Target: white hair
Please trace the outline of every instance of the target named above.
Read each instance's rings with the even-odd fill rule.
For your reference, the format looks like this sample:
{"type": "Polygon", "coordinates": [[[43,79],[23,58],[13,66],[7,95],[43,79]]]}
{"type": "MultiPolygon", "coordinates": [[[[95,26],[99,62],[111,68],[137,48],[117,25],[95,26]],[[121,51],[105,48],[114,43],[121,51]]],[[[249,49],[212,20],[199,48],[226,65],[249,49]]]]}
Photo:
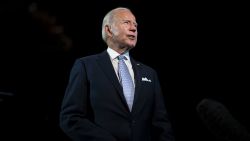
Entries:
{"type": "Polygon", "coordinates": [[[117,11],[125,10],[130,11],[131,11],[130,9],[123,7],[120,7],[116,8],[108,12],[105,16],[103,20],[102,27],[102,38],[104,41],[105,43],[107,40],[107,34],[105,30],[105,26],[111,26],[114,22],[114,17],[117,11]]]}

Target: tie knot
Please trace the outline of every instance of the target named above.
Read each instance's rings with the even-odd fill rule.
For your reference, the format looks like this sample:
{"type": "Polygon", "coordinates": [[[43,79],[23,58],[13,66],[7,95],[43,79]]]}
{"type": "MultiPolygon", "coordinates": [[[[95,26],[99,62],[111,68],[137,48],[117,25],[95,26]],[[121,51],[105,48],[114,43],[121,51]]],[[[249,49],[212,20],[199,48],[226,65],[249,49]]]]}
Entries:
{"type": "Polygon", "coordinates": [[[119,55],[118,58],[118,60],[127,60],[127,58],[123,55],[119,55]]]}

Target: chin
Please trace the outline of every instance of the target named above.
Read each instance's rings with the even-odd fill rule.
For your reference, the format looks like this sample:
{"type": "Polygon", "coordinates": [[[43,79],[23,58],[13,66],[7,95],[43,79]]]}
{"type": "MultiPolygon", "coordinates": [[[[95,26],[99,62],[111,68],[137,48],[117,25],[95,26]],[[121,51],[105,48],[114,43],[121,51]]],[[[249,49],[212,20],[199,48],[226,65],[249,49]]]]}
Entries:
{"type": "Polygon", "coordinates": [[[130,43],[132,44],[129,44],[127,45],[131,48],[133,48],[137,45],[134,43],[130,43]]]}
{"type": "Polygon", "coordinates": [[[135,45],[129,45],[128,48],[131,49],[135,47],[135,45]]]}
{"type": "Polygon", "coordinates": [[[136,45],[136,43],[132,43],[130,42],[125,44],[124,43],[124,47],[128,48],[129,49],[134,48],[136,45]]]}

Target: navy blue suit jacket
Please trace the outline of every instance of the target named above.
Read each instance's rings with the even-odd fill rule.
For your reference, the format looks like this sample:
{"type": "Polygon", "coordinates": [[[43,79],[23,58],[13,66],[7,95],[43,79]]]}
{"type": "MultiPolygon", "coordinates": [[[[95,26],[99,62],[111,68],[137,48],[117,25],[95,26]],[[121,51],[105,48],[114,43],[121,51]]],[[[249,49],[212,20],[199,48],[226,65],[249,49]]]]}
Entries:
{"type": "Polygon", "coordinates": [[[63,101],[60,116],[60,126],[65,133],[74,141],[173,141],[174,139],[169,119],[168,119],[160,86],[156,72],[149,67],[137,62],[131,58],[131,61],[135,75],[135,95],[133,107],[131,113],[129,110],[120,84],[116,75],[107,51],[101,53],[96,55],[80,58],[76,60],[72,68],[69,81],[63,101]]]}

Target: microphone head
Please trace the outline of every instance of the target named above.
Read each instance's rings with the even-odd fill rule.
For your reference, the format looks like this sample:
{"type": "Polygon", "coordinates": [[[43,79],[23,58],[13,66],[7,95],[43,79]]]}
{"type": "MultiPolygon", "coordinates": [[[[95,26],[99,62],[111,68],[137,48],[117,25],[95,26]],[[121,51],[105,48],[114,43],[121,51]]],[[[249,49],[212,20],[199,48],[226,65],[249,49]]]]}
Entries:
{"type": "Polygon", "coordinates": [[[225,141],[250,141],[250,135],[246,129],[246,128],[241,125],[240,122],[235,119],[227,108],[221,103],[217,101],[210,99],[203,99],[198,104],[196,108],[198,114],[200,118],[209,131],[219,139],[225,141]]]}

